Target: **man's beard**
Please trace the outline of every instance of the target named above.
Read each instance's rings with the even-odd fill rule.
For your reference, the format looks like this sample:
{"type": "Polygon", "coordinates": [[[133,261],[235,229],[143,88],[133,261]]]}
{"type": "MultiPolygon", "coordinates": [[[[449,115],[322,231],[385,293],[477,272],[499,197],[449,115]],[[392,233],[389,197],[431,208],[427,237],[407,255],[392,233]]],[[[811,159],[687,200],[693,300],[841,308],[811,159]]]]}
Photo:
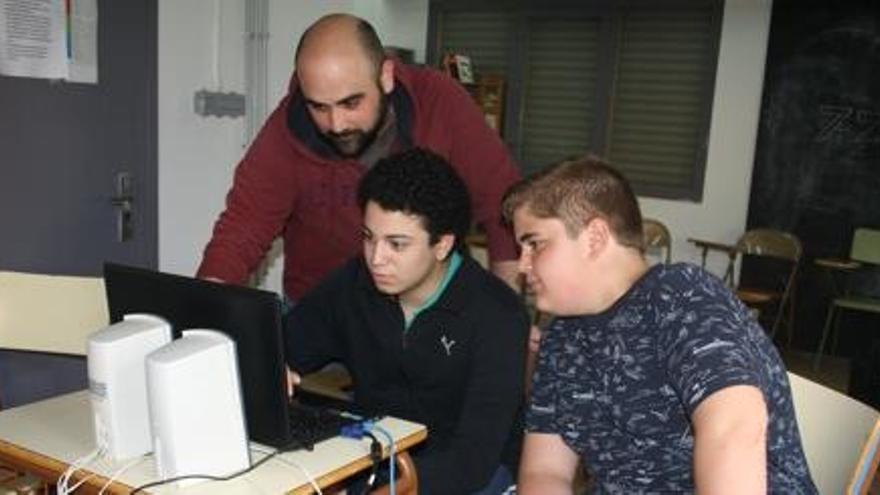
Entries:
{"type": "Polygon", "coordinates": [[[386,120],[388,107],[388,96],[380,90],[380,98],[378,108],[378,116],[374,125],[370,128],[366,130],[353,129],[344,131],[337,133],[330,131],[322,135],[325,141],[333,147],[339,155],[348,158],[352,158],[360,156],[376,139],[386,120]]]}

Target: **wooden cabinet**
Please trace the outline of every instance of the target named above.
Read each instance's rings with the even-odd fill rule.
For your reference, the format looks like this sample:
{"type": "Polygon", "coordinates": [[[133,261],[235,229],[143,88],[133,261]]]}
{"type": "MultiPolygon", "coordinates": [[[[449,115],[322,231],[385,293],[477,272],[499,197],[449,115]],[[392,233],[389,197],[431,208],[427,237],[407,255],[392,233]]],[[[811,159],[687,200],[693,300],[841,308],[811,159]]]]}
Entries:
{"type": "Polygon", "coordinates": [[[486,122],[490,127],[503,134],[504,111],[505,101],[505,79],[503,75],[495,73],[477,73],[475,78],[471,65],[470,57],[459,54],[449,53],[444,56],[442,63],[442,68],[445,72],[458,81],[467,89],[483,112],[486,122]]]}
{"type": "Polygon", "coordinates": [[[503,134],[504,111],[505,99],[505,82],[504,77],[498,74],[483,74],[478,79],[471,90],[478,105],[482,110],[486,121],[489,126],[499,132],[499,134],[503,134]]]}

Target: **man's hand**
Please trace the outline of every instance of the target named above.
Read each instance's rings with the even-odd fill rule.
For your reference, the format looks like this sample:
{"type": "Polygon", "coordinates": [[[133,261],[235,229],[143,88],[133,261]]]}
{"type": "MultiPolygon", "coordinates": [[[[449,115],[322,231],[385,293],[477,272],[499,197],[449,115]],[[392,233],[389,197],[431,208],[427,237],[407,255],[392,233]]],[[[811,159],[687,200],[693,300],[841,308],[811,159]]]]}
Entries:
{"type": "Polygon", "coordinates": [[[293,371],[288,367],[286,365],[287,387],[288,396],[292,398],[294,395],[295,387],[301,383],[301,376],[297,373],[293,371]]]}

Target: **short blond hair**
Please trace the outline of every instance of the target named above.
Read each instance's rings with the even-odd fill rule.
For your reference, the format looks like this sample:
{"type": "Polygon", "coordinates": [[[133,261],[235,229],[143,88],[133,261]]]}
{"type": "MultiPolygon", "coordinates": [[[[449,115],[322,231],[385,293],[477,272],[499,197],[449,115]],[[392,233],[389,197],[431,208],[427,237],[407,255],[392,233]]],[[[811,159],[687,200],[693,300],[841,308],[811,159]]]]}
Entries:
{"type": "Polygon", "coordinates": [[[622,245],[644,251],[642,220],[636,197],[623,174],[595,155],[588,155],[558,162],[511,186],[505,194],[502,205],[503,214],[506,220],[512,223],[514,212],[526,206],[530,214],[540,218],[555,218],[562,221],[569,236],[573,238],[593,219],[599,217],[607,222],[617,242],[622,245]]]}

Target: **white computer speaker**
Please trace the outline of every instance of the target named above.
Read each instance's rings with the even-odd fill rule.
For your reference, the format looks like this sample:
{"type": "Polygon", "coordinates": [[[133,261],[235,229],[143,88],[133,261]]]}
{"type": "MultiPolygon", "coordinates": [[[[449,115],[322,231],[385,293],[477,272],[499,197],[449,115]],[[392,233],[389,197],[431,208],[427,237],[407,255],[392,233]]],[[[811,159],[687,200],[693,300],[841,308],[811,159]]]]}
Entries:
{"type": "Polygon", "coordinates": [[[152,450],[146,386],[145,359],[148,354],[171,341],[171,328],[169,323],[159,317],[143,314],[125,315],[123,321],[108,326],[91,334],[87,342],[87,371],[89,382],[90,399],[94,420],[96,443],[111,457],[117,460],[127,459],[148,453],[152,450]]]}
{"type": "Polygon", "coordinates": [[[189,475],[225,476],[250,466],[250,458],[242,402],[235,344],[228,336],[213,330],[195,329],[184,331],[182,337],[155,351],[147,357],[147,377],[150,418],[158,473],[164,480],[189,475]]]}

